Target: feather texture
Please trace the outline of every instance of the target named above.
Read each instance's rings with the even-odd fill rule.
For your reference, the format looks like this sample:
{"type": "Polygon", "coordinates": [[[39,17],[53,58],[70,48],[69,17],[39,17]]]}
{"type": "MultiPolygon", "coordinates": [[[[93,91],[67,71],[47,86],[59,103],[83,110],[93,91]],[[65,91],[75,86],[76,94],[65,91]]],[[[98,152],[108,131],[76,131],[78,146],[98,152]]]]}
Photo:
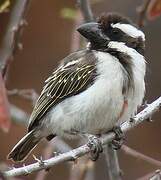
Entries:
{"type": "Polygon", "coordinates": [[[69,58],[72,58],[72,61],[68,62],[68,59],[67,57],[57,70],[55,70],[52,74],[45,82],[46,83],[40,96],[36,103],[35,107],[31,116],[29,126],[28,128],[30,132],[38,123],[39,123],[41,119],[49,110],[49,109],[68,97],[78,94],[84,90],[92,84],[95,78],[96,74],[96,65],[95,67],[96,60],[95,58],[91,58],[93,57],[93,53],[91,52],[87,53],[87,51],[82,52],[78,53],[73,53],[69,58]],[[83,56],[79,57],[80,53],[83,56]]]}

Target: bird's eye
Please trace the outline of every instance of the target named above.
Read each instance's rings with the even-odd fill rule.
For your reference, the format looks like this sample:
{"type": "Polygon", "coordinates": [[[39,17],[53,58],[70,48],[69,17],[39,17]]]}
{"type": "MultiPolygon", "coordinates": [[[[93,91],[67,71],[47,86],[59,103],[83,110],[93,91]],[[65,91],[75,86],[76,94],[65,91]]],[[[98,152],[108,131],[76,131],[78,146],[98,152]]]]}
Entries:
{"type": "Polygon", "coordinates": [[[113,34],[118,34],[119,33],[118,29],[114,28],[112,31],[113,34]]]}

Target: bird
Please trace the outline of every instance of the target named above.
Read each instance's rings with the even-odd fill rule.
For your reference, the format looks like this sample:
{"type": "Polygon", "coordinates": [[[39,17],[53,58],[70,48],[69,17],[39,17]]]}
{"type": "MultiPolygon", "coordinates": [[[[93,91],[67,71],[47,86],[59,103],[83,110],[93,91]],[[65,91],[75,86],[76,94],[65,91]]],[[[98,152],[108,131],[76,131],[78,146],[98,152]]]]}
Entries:
{"type": "Polygon", "coordinates": [[[15,162],[24,161],[41,140],[45,138],[49,141],[57,136],[72,139],[82,134],[97,135],[101,135],[106,133],[116,127],[121,125],[124,121],[129,121],[132,116],[134,116],[138,108],[142,103],[145,93],[145,87],[146,61],[144,56],[145,48],[145,34],[129,18],[117,13],[104,13],[95,21],[82,24],[76,30],[87,40],[88,44],[85,48],[77,51],[70,54],[61,61],[59,65],[46,80],[45,84],[32,112],[30,118],[28,128],[28,132],[13,148],[7,157],[15,162]]]}

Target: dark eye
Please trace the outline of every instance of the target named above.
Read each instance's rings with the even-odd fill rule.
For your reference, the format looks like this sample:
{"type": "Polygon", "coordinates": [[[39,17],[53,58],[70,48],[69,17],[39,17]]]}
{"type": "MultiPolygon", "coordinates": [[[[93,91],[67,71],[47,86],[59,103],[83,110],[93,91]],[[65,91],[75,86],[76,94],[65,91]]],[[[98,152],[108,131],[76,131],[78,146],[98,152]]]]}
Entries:
{"type": "Polygon", "coordinates": [[[119,30],[115,28],[112,30],[112,33],[116,35],[119,34],[119,30]]]}

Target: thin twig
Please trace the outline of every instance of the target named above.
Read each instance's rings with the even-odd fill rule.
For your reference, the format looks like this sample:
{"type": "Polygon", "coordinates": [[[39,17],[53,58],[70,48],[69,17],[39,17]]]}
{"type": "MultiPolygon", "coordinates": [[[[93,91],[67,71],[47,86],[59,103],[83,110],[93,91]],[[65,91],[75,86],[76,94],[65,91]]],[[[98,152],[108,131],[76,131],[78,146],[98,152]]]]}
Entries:
{"type": "MultiPolygon", "coordinates": [[[[80,157],[90,152],[91,150],[87,143],[86,144],[82,146],[65,153],[59,155],[55,157],[43,161],[43,163],[39,163],[39,162],[28,165],[23,167],[17,168],[4,172],[4,175],[7,177],[17,176],[22,175],[29,174],[36,171],[44,169],[47,169],[53,166],[61,163],[64,162],[78,159],[80,157]]],[[[144,110],[139,113],[134,117],[133,117],[131,121],[123,123],[121,126],[121,130],[124,132],[128,131],[144,121],[145,120],[152,116],[156,111],[158,111],[161,106],[161,97],[160,97],[157,99],[152,103],[147,106],[144,110]]],[[[110,142],[115,138],[115,133],[113,132],[111,132],[101,137],[100,140],[102,143],[102,145],[106,145],[110,142]]]]}
{"type": "Polygon", "coordinates": [[[22,47],[19,42],[19,39],[22,32],[22,28],[26,23],[26,21],[24,20],[29,2],[29,0],[16,0],[15,3],[15,4],[10,15],[10,18],[9,23],[6,29],[6,33],[3,40],[2,45],[2,46],[0,49],[0,70],[2,73],[3,77],[5,76],[9,66],[10,62],[14,55],[17,48],[18,47],[22,47]]]}
{"type": "MultiPolygon", "coordinates": [[[[43,159],[47,159],[53,156],[53,151],[55,151],[59,153],[62,153],[67,152],[73,149],[61,139],[57,137],[56,138],[50,141],[44,150],[43,155],[43,159]]],[[[37,176],[36,176],[35,180],[44,180],[47,174],[47,171],[43,170],[45,171],[42,171],[38,172],[37,176]]]]}
{"type": "Polygon", "coordinates": [[[84,18],[84,20],[85,22],[89,22],[94,21],[94,18],[91,8],[89,1],[90,0],[77,0],[77,4],[78,6],[81,10],[82,14],[84,18]]]}
{"type": "Polygon", "coordinates": [[[82,17],[80,13],[80,11],[78,11],[77,14],[76,19],[75,19],[73,28],[72,33],[71,42],[71,46],[70,51],[73,52],[79,49],[80,47],[81,42],[80,41],[80,35],[76,30],[76,29],[82,22],[82,17]]]}
{"type": "Polygon", "coordinates": [[[18,107],[12,104],[10,104],[10,108],[8,109],[10,109],[10,113],[12,118],[12,121],[18,124],[27,125],[28,123],[29,118],[29,114],[28,114],[24,111],[18,107]]]}
{"type": "MultiPolygon", "coordinates": [[[[53,153],[53,148],[52,143],[53,143],[51,140],[50,142],[46,147],[44,150],[43,154],[43,158],[47,159],[51,157],[53,153]]],[[[38,173],[36,177],[35,180],[44,180],[47,174],[47,171],[44,170],[39,172],[38,173]]]]}
{"type": "Polygon", "coordinates": [[[13,95],[17,95],[22,97],[26,99],[31,101],[33,105],[34,106],[36,102],[36,100],[37,100],[39,95],[38,94],[34,89],[12,89],[14,90],[9,90],[7,91],[8,95],[13,96],[13,95]]]}
{"type": "Polygon", "coordinates": [[[121,149],[127,154],[132,156],[138,159],[144,160],[145,161],[156,166],[161,167],[161,161],[159,161],[143,154],[125,145],[122,145],[121,149]]]}
{"type": "Polygon", "coordinates": [[[138,23],[137,23],[140,28],[142,28],[144,24],[144,22],[146,15],[147,10],[151,1],[152,0],[144,0],[144,2],[142,6],[138,8],[138,12],[139,16],[138,19],[138,23]]]}
{"type": "Polygon", "coordinates": [[[89,171],[93,171],[94,167],[94,162],[89,159],[88,157],[85,157],[83,158],[77,162],[73,164],[72,169],[70,175],[70,180],[84,180],[88,174],[89,171]]]}
{"type": "Polygon", "coordinates": [[[107,167],[109,174],[109,179],[112,180],[119,180],[123,179],[121,177],[121,173],[119,165],[118,158],[116,150],[113,149],[111,145],[112,144],[108,144],[106,148],[105,156],[106,156],[107,167]]]}

